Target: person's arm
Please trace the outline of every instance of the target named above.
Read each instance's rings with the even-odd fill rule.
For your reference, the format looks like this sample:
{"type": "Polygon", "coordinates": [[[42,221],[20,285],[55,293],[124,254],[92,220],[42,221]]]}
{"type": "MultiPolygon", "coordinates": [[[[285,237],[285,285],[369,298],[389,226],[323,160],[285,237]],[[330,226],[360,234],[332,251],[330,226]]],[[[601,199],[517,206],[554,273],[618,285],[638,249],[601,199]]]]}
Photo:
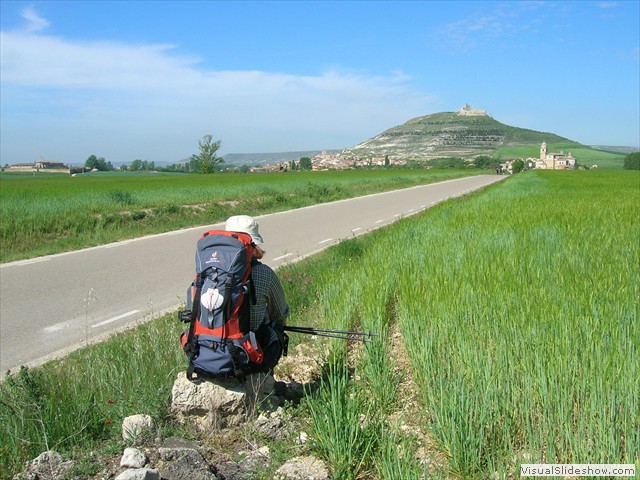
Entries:
{"type": "Polygon", "coordinates": [[[286,301],[285,294],[280,281],[275,272],[273,272],[272,279],[269,286],[269,316],[270,320],[282,326],[286,326],[286,320],[289,314],[289,307],[286,301]]]}

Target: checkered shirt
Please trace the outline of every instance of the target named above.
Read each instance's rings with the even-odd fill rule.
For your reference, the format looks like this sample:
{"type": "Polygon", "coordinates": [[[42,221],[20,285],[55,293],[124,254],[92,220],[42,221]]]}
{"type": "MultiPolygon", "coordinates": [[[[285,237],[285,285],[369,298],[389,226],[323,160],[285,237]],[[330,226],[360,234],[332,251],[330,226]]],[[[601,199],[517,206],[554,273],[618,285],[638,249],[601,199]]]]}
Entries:
{"type": "Polygon", "coordinates": [[[286,319],[289,314],[289,307],[286,301],[283,289],[279,279],[273,270],[268,266],[259,262],[254,260],[251,273],[256,295],[256,304],[251,303],[250,314],[251,330],[256,332],[263,323],[274,322],[281,325],[286,325],[286,319]]]}

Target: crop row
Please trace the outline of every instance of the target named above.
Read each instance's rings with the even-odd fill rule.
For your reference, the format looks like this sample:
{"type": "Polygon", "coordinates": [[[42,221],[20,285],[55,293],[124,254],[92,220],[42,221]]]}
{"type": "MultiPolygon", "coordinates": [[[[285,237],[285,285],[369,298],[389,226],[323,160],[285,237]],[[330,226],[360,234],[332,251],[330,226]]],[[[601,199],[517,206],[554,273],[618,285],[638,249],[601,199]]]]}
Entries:
{"type": "MultiPolygon", "coordinates": [[[[351,262],[339,253],[350,249],[343,244],[334,253],[342,260],[332,268],[331,281],[318,290],[319,310],[313,313],[329,324],[378,329],[385,343],[368,346],[352,376],[353,398],[367,398],[366,411],[394,418],[393,412],[401,409],[397,399],[412,396],[398,391],[396,379],[388,378],[389,396],[375,393],[384,379],[375,367],[397,361],[389,332],[395,323],[400,328],[411,366],[404,374],[413,378],[421,407],[420,421],[428,427],[432,450],[425,463],[460,478],[502,478],[517,475],[521,463],[637,463],[640,450],[640,369],[638,315],[640,248],[637,235],[640,206],[637,174],[630,172],[529,172],[479,194],[444,204],[363,240],[356,238],[351,262]]],[[[401,464],[415,475],[423,475],[413,459],[405,456],[401,464]]],[[[365,468],[354,462],[343,478],[357,478],[365,468]]],[[[319,438],[327,435],[326,425],[318,424],[319,438]]],[[[334,438],[332,443],[339,445],[348,439],[334,438]]]]}

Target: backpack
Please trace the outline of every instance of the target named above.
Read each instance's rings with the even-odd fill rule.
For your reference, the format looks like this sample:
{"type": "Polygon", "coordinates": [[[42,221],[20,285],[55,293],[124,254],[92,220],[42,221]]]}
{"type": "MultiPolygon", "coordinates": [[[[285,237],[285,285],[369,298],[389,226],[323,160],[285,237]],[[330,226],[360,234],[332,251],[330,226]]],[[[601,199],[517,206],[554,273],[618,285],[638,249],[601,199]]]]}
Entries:
{"type": "Polygon", "coordinates": [[[255,303],[255,293],[251,279],[251,268],[254,246],[251,236],[245,233],[230,232],[222,230],[209,230],[198,239],[195,258],[197,275],[187,291],[187,310],[179,312],[179,318],[191,326],[181,334],[181,343],[189,364],[186,377],[192,381],[194,372],[200,377],[236,377],[243,381],[245,373],[259,370],[264,357],[255,335],[250,329],[250,302],[255,303]]]}

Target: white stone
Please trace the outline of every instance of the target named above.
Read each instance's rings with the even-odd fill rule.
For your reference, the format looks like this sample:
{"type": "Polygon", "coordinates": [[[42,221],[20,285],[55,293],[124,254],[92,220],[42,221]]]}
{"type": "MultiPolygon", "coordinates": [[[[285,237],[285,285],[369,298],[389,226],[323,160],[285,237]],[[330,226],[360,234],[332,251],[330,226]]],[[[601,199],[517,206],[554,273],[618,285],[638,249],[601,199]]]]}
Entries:
{"type": "Polygon", "coordinates": [[[160,480],[160,476],[158,471],[153,469],[143,468],[139,468],[137,469],[129,469],[117,476],[115,480],[160,480]]]}
{"type": "Polygon", "coordinates": [[[146,455],[141,451],[135,448],[126,448],[121,459],[120,464],[121,467],[136,468],[142,468],[146,464],[147,460],[146,455]]]}
{"type": "Polygon", "coordinates": [[[256,412],[260,404],[266,401],[273,393],[274,380],[272,376],[263,374],[256,374],[248,375],[245,383],[241,383],[234,378],[209,380],[196,383],[189,381],[183,371],[179,373],[172,389],[172,398],[171,409],[179,422],[193,424],[203,431],[210,431],[227,427],[240,425],[256,412]]]}
{"type": "Polygon", "coordinates": [[[277,470],[274,476],[274,480],[330,480],[329,472],[324,463],[312,456],[305,457],[296,457],[289,460],[277,470]]]}
{"type": "Polygon", "coordinates": [[[143,436],[155,433],[155,423],[151,417],[147,415],[134,415],[127,417],[123,420],[122,429],[122,438],[126,441],[137,441],[143,436]]]}

